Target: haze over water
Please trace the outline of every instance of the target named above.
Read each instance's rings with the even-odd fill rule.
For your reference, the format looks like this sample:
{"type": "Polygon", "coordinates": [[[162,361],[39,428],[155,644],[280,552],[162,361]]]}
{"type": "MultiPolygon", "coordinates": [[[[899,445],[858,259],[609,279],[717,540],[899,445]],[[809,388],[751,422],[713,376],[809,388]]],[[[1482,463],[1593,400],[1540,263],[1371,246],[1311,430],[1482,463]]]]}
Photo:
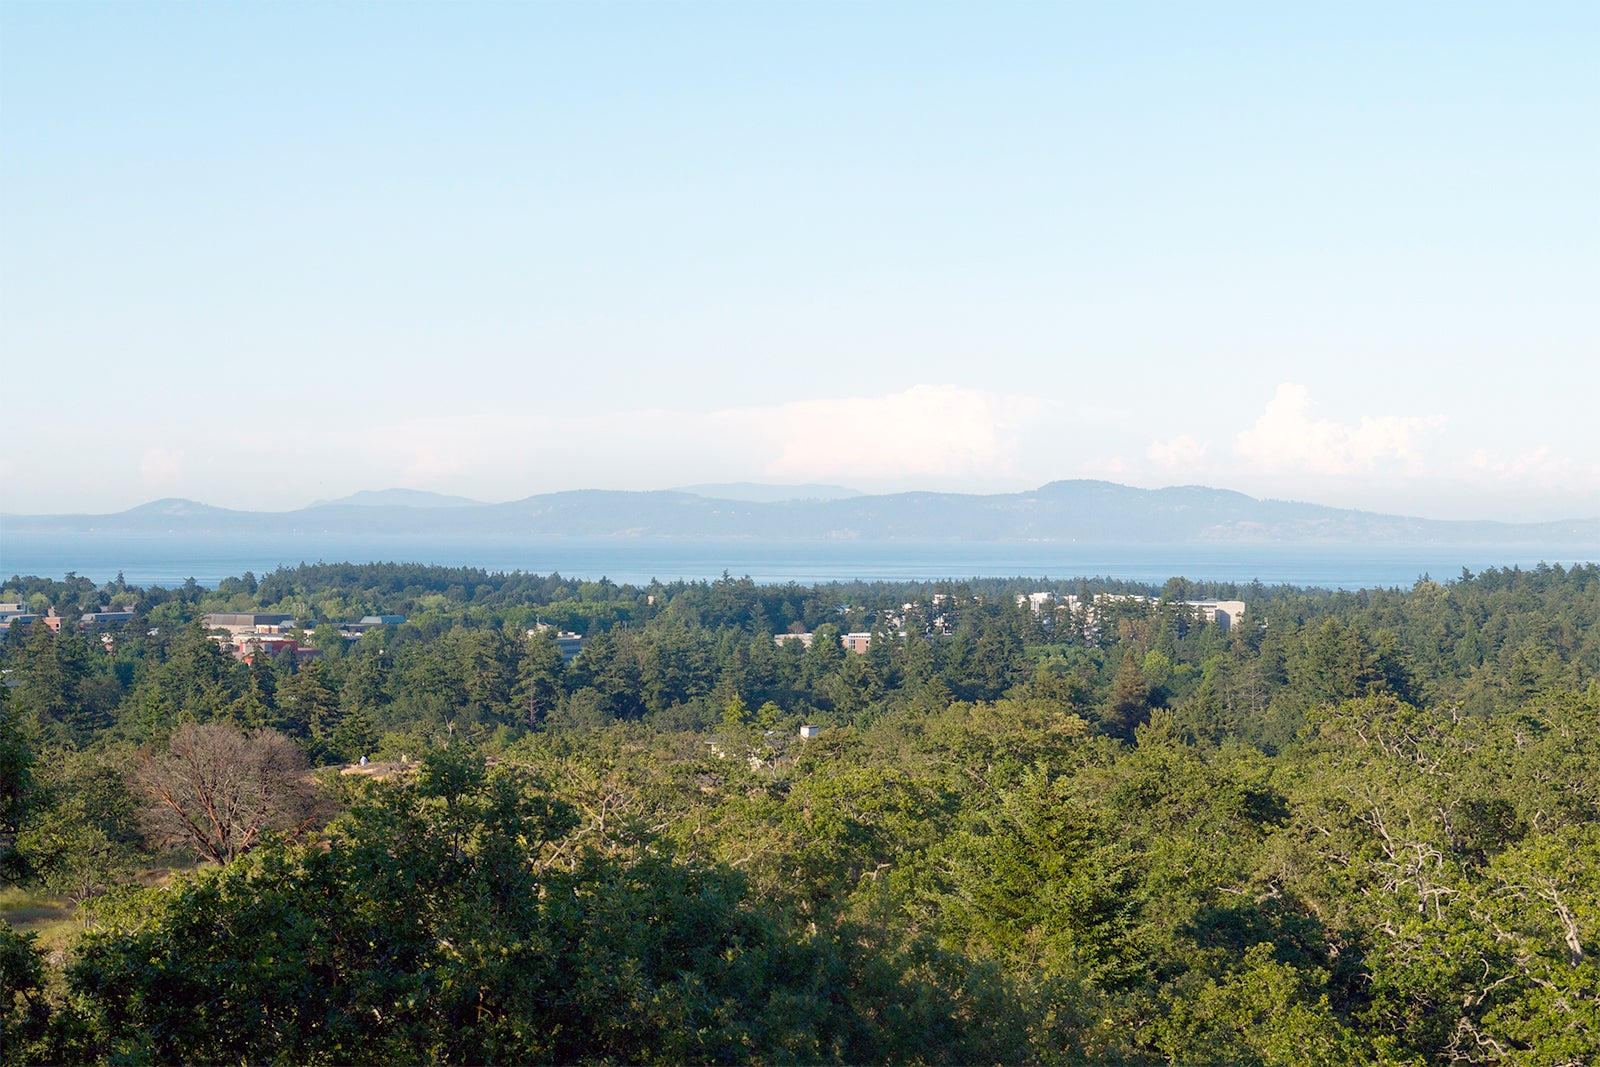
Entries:
{"type": "Polygon", "coordinates": [[[1050,542],[651,540],[603,539],[337,538],[265,539],[7,534],[0,546],[0,576],[19,574],[59,578],[70,572],[104,583],[120,572],[130,584],[172,586],[192,577],[206,587],[249,570],[259,576],[285,564],[386,560],[561,575],[590,581],[604,577],[618,583],[715,579],[725,572],[765,583],[959,579],[981,576],[1052,578],[1102,577],[1158,584],[1173,576],[1225,582],[1306,585],[1338,588],[1409,587],[1423,574],[1442,581],[1458,577],[1462,569],[1584,562],[1600,558],[1595,545],[1505,546],[1383,546],[1259,544],[1096,545],[1050,542]]]}

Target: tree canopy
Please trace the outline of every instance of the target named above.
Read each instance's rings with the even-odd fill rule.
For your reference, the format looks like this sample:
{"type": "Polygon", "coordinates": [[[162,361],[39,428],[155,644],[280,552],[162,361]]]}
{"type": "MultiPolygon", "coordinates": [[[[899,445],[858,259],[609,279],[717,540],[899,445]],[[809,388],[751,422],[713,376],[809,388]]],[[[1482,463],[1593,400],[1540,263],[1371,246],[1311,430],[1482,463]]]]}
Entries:
{"type": "Polygon", "coordinates": [[[5,1062],[969,1062],[1335,1064],[1581,1064],[1600,1058],[1600,567],[1513,569],[1359,593],[1169,582],[1163,591],[1088,581],[762,586],[744,579],[638,587],[456,569],[332,565],[284,570],[217,589],[139,590],[13,578],[7,596],[122,597],[136,619],[108,634],[32,629],[0,643],[0,867],[16,890],[75,901],[82,930],[48,952],[31,931],[0,924],[5,1062]],[[198,624],[223,605],[321,622],[355,612],[406,617],[354,640],[308,628],[321,657],[233,659],[198,624]],[[1224,632],[1177,597],[1241,597],[1246,618],[1224,632]],[[581,632],[582,651],[565,656],[553,629],[581,632]],[[845,649],[842,632],[871,633],[864,652],[845,649]]]}

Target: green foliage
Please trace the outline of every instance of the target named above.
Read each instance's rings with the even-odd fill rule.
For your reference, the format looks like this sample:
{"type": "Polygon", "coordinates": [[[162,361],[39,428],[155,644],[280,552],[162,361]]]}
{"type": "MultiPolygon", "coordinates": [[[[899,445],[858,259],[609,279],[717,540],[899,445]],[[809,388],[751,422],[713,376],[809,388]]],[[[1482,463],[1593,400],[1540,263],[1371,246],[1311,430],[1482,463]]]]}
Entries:
{"type": "Polygon", "coordinates": [[[144,894],[137,924],[126,917],[89,937],[68,975],[74,991],[97,1006],[111,1057],[183,1061],[710,1062],[765,1058],[811,1061],[895,1057],[897,1047],[860,1013],[895,1004],[911,1022],[938,1022],[938,1059],[1003,1046],[988,1020],[961,1017],[926,978],[880,965],[862,974],[847,957],[847,943],[791,930],[749,895],[742,879],[729,870],[683,864],[658,847],[625,858],[583,849],[569,866],[548,866],[541,857],[576,825],[575,813],[512,767],[491,771],[472,753],[439,751],[425,760],[413,784],[375,783],[337,826],[326,849],[266,848],[232,865],[144,894]]]}
{"type": "Polygon", "coordinates": [[[0,1051],[0,1063],[27,1063],[39,1055],[42,1042],[48,1033],[52,1014],[46,991],[46,968],[35,947],[33,936],[19,934],[8,922],[0,921],[0,1051]]]}
{"type": "Polygon", "coordinates": [[[105,748],[86,751],[55,751],[40,770],[54,802],[39,818],[29,834],[36,850],[55,859],[39,880],[45,889],[76,902],[87,900],[132,877],[146,850],[138,826],[138,803],[126,784],[133,762],[132,753],[124,748],[105,748]]]}
{"type": "Polygon", "coordinates": [[[8,877],[79,900],[87,932],[62,961],[15,932],[3,942],[6,1058],[17,1060],[1123,1062],[1567,1064],[1600,1061],[1600,682],[1600,567],[1513,569],[1357,593],[1168,581],[1161,602],[1117,600],[1087,614],[1014,608],[1019,592],[1151,594],[1149,587],[1110,582],[857,583],[808,589],[733,579],[641,587],[384,563],[303,567],[170,591],[17,578],[7,595],[62,606],[131,603],[142,618],[104,643],[38,629],[9,635],[0,650],[0,858],[8,877]],[[276,836],[264,824],[210,869],[146,891],[130,879],[160,835],[133,818],[148,770],[174,753],[168,739],[201,731],[277,730],[296,805],[320,784],[348,810],[325,829],[309,806],[276,836]],[[350,643],[326,626],[313,633],[321,660],[236,663],[195,622],[222,607],[334,619],[393,612],[410,618],[350,643]],[[1181,601],[1208,596],[1246,599],[1249,615],[1226,634],[1181,601]],[[319,764],[375,759],[364,774],[307,773],[296,750],[319,764]],[[586,635],[570,663],[543,624],[586,635]],[[841,647],[840,629],[872,631],[865,655],[841,647]],[[813,645],[774,644],[773,633],[808,631],[813,645]]]}
{"type": "Polygon", "coordinates": [[[1070,797],[1064,780],[1049,781],[1043,772],[1031,770],[937,849],[934,862],[943,874],[937,909],[950,936],[969,951],[1005,961],[1008,971],[1033,974],[1046,980],[1068,977],[1101,986],[1116,986],[1129,976],[1130,877],[1126,856],[1113,846],[1093,815],[1070,797]]]}
{"type": "Polygon", "coordinates": [[[12,713],[5,686],[0,685],[0,881],[15,885],[36,876],[49,860],[35,853],[34,844],[25,835],[39,812],[50,805],[50,797],[35,774],[36,760],[34,747],[12,713]]]}

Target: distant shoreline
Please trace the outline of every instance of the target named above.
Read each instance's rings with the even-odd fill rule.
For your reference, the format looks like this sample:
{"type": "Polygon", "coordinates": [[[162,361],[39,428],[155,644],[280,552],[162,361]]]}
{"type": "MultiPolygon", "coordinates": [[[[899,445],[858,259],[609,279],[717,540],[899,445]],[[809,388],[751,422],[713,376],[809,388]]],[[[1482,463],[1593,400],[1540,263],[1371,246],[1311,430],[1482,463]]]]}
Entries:
{"type": "Polygon", "coordinates": [[[0,542],[0,578],[23,574],[59,578],[71,572],[103,584],[122,572],[126,581],[139,585],[180,585],[191,576],[207,588],[248,571],[259,575],[298,563],[391,561],[514,571],[643,585],[653,580],[712,580],[726,572],[767,584],[869,581],[931,581],[985,577],[1075,578],[1100,577],[1157,584],[1177,575],[1198,581],[1280,584],[1348,589],[1410,587],[1423,573],[1441,582],[1459,577],[1462,569],[1583,563],[1600,560],[1600,546],[1575,544],[1511,545],[1381,545],[1246,543],[1135,544],[1028,541],[779,541],[744,538],[571,538],[288,536],[242,536],[7,533],[0,542]]]}

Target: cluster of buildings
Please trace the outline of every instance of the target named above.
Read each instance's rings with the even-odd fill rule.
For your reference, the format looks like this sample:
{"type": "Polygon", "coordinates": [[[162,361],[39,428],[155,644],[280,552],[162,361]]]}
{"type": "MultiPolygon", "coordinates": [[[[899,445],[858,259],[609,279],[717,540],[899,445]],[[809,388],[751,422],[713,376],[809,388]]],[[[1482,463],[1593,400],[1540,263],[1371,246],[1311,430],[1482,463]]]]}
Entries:
{"type": "MultiPolygon", "coordinates": [[[[57,615],[53,607],[46,609],[45,613],[40,614],[21,603],[0,603],[0,636],[14,625],[26,629],[40,621],[53,632],[59,633],[70,621],[68,617],[57,615]]],[[[96,629],[125,624],[134,618],[133,610],[102,606],[93,612],[83,613],[75,623],[80,629],[96,629]]]]}
{"type": "MultiPolygon", "coordinates": [[[[204,615],[203,624],[217,642],[237,659],[252,664],[258,656],[266,655],[274,658],[284,655],[293,655],[297,663],[321,658],[321,650],[302,646],[298,635],[308,627],[301,627],[289,614],[229,612],[204,615]]],[[[339,634],[347,640],[356,640],[372,628],[404,624],[406,617],[398,615],[368,615],[357,621],[338,624],[339,634]]]]}
{"type": "MultiPolygon", "coordinates": [[[[273,656],[292,654],[299,663],[320,657],[321,650],[301,646],[299,635],[317,624],[300,625],[290,615],[270,613],[212,613],[204,616],[204,624],[218,643],[241,661],[251,663],[261,654],[273,656]]],[[[404,615],[367,615],[356,621],[336,624],[339,634],[347,640],[357,640],[374,628],[399,625],[408,621],[404,615]]],[[[546,623],[525,631],[530,638],[542,632],[553,631],[554,640],[565,662],[573,660],[582,649],[584,638],[577,633],[555,629],[546,623]]]]}
{"type": "Polygon", "coordinates": [[[211,613],[204,616],[203,623],[214,640],[237,659],[252,664],[262,655],[275,658],[281,655],[292,655],[298,663],[320,658],[320,650],[302,647],[299,640],[289,632],[297,629],[292,615],[271,613],[211,613]]]}
{"type": "MultiPolygon", "coordinates": [[[[870,644],[871,636],[870,632],[853,632],[840,635],[841,644],[848,651],[860,654],[865,653],[870,644]]],[[[780,646],[792,642],[799,643],[803,648],[810,649],[815,635],[811,632],[774,634],[775,643],[780,646]]]]}
{"type": "MultiPolygon", "coordinates": [[[[1051,590],[1016,595],[1016,605],[1048,620],[1080,626],[1085,634],[1091,637],[1098,632],[1100,619],[1111,605],[1122,603],[1152,607],[1158,602],[1156,598],[1141,595],[1100,593],[1085,600],[1074,594],[1057,594],[1051,590]]],[[[1197,618],[1227,631],[1243,618],[1247,606],[1239,600],[1185,600],[1182,604],[1193,609],[1197,618]]],[[[927,636],[950,635],[955,627],[948,612],[954,605],[949,594],[937,594],[931,599],[932,616],[926,621],[927,636]]],[[[905,636],[907,618],[923,607],[921,603],[907,603],[896,613],[887,613],[881,617],[882,627],[905,636]]],[[[850,652],[865,653],[870,645],[871,632],[854,632],[841,635],[841,643],[850,652]]],[[[809,649],[814,639],[812,632],[774,634],[774,642],[780,646],[793,642],[809,649]]]]}
{"type": "MultiPolygon", "coordinates": [[[[248,663],[263,653],[274,656],[292,653],[299,662],[321,657],[320,650],[302,646],[296,634],[302,630],[291,615],[278,613],[223,612],[204,615],[203,624],[217,642],[238,659],[248,663]]],[[[49,607],[41,614],[23,603],[0,603],[0,638],[13,626],[25,629],[39,622],[56,634],[71,624],[82,630],[104,630],[130,623],[136,617],[132,609],[102,606],[95,611],[81,614],[75,622],[49,607]]],[[[400,615],[367,615],[358,621],[339,624],[339,633],[348,640],[355,640],[373,627],[398,625],[407,619],[400,615]]],[[[101,641],[109,651],[115,646],[111,633],[101,633],[101,641]]]]}
{"type": "MultiPolygon", "coordinates": [[[[955,623],[952,613],[956,607],[956,598],[951,594],[935,594],[930,598],[929,612],[923,625],[923,632],[928,636],[950,636],[954,633],[955,623]]],[[[907,602],[902,604],[898,612],[888,612],[882,616],[881,621],[884,627],[903,634],[907,632],[907,621],[914,613],[923,611],[923,605],[919,602],[907,602]]],[[[971,600],[976,604],[982,604],[982,597],[974,596],[971,600]]]]}
{"type": "MultiPolygon", "coordinates": [[[[292,614],[260,612],[213,612],[202,616],[202,624],[215,641],[238,660],[251,664],[260,656],[293,655],[298,663],[320,658],[321,650],[302,645],[303,634],[318,624],[297,622],[292,614]]],[[[22,603],[0,602],[0,638],[14,625],[24,630],[39,622],[57,634],[70,624],[84,630],[105,630],[131,622],[136,614],[130,609],[103,606],[74,620],[48,607],[42,614],[22,603]]],[[[408,620],[403,614],[366,615],[358,620],[336,624],[340,636],[354,642],[373,628],[401,625],[408,620]]],[[[570,631],[555,631],[554,639],[565,661],[571,662],[581,650],[584,638],[570,631]]],[[[112,633],[101,633],[101,640],[109,652],[115,644],[112,633]]],[[[528,631],[528,636],[555,628],[542,624],[528,631]]]]}
{"type": "MultiPolygon", "coordinates": [[[[1154,606],[1156,598],[1139,595],[1102,593],[1094,595],[1086,602],[1074,594],[1059,595],[1049,590],[1027,594],[1017,594],[1016,601],[1019,607],[1029,607],[1035,615],[1052,615],[1062,609],[1082,618],[1087,628],[1095,624],[1102,608],[1117,603],[1135,603],[1154,606]]],[[[1246,609],[1244,602],[1236,600],[1184,600],[1182,604],[1195,609],[1197,617],[1226,631],[1242,619],[1246,609]]]]}

